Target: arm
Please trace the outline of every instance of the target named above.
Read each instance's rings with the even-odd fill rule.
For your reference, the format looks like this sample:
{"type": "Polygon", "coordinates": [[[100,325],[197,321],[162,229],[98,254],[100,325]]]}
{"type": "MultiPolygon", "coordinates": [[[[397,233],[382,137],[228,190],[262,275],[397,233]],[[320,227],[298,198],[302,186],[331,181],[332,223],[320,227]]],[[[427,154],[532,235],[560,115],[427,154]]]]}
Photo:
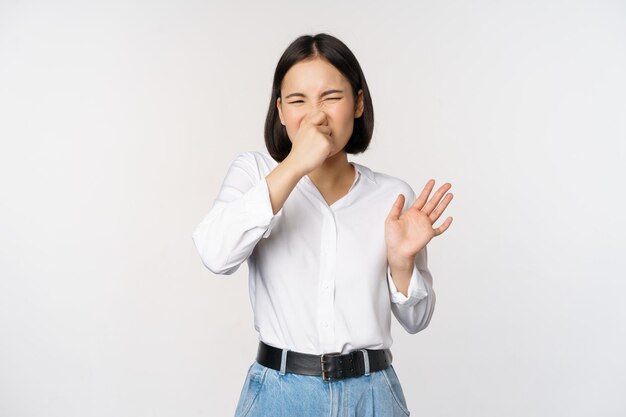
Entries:
{"type": "Polygon", "coordinates": [[[417,253],[413,266],[409,280],[407,295],[399,291],[395,285],[393,271],[392,267],[388,265],[387,270],[387,278],[389,286],[392,312],[399,322],[408,333],[414,334],[422,330],[427,327],[433,314],[436,298],[433,288],[433,283],[432,276],[427,265],[427,247],[425,247],[417,253]]]}
{"type": "Polygon", "coordinates": [[[385,227],[385,237],[387,245],[387,278],[389,286],[392,311],[405,330],[412,334],[419,332],[428,326],[434,310],[435,300],[432,277],[427,265],[427,245],[432,238],[444,232],[452,222],[451,216],[438,228],[432,227],[452,199],[451,193],[443,197],[451,185],[446,182],[427,203],[427,199],[434,185],[434,180],[429,180],[419,197],[415,200],[415,194],[411,188],[406,192],[408,200],[401,193],[397,198],[386,220],[385,227]]]}
{"type": "Polygon", "coordinates": [[[238,155],[230,165],[217,197],[211,209],[193,232],[192,239],[205,267],[214,273],[229,275],[235,272],[244,261],[249,257],[257,243],[263,238],[269,237],[273,228],[282,214],[282,208],[288,196],[300,179],[286,159],[265,177],[260,178],[257,164],[253,152],[245,152],[238,155]]]}

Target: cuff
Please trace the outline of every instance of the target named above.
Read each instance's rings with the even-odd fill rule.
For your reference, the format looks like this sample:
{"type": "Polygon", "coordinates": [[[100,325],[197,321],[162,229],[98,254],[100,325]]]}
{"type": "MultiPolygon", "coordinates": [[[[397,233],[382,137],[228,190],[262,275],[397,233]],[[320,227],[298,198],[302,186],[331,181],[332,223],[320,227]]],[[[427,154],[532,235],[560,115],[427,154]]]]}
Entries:
{"type": "Polygon", "coordinates": [[[397,290],[392,277],[389,264],[387,267],[387,277],[389,285],[391,300],[393,303],[405,306],[411,306],[416,304],[428,295],[424,281],[424,280],[418,269],[417,265],[414,266],[408,289],[408,297],[397,290]]]}
{"type": "Polygon", "coordinates": [[[243,202],[250,228],[255,227],[268,227],[263,236],[265,238],[269,236],[273,227],[282,214],[284,206],[275,214],[273,213],[267,180],[263,178],[245,194],[243,198],[243,202]]]}

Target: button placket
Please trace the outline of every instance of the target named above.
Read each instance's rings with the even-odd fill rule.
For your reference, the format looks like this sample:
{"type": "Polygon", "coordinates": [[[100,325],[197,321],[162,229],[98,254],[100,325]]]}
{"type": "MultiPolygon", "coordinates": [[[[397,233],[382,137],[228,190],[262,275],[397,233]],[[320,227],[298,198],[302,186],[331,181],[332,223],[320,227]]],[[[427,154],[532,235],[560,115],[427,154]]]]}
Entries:
{"type": "Polygon", "coordinates": [[[336,241],[337,236],[335,219],[331,209],[323,204],[320,204],[320,209],[322,213],[322,226],[320,244],[320,268],[318,294],[318,314],[320,345],[323,350],[328,351],[334,348],[335,329],[334,316],[334,307],[335,271],[337,242],[336,241]]]}

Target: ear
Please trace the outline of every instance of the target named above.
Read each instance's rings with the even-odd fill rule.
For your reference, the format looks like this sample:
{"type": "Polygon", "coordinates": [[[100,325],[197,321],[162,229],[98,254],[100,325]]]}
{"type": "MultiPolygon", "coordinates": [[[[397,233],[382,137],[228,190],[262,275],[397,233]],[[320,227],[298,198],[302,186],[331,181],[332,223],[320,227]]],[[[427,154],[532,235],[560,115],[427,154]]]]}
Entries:
{"type": "Polygon", "coordinates": [[[361,88],[358,92],[357,98],[355,106],[355,116],[353,117],[357,118],[361,117],[364,111],[364,102],[363,91],[361,88]]]}
{"type": "Polygon", "coordinates": [[[281,97],[277,98],[277,102],[276,104],[278,111],[280,120],[282,125],[284,126],[285,124],[283,120],[283,118],[281,106],[281,97]]]}

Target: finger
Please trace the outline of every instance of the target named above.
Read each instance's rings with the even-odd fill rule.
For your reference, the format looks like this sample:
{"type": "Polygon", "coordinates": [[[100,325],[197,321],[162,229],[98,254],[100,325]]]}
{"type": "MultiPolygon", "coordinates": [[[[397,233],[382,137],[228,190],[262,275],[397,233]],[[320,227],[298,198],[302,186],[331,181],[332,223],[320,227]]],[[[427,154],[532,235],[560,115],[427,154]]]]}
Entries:
{"type": "Polygon", "coordinates": [[[434,228],[435,234],[435,236],[438,236],[442,234],[442,233],[446,231],[452,222],[453,218],[452,217],[448,217],[444,223],[439,227],[435,229],[434,228]]]}
{"type": "Polygon", "coordinates": [[[431,224],[438,220],[441,215],[448,205],[453,198],[453,194],[452,193],[448,193],[444,198],[442,201],[429,216],[431,220],[431,224]]]}
{"type": "Polygon", "coordinates": [[[399,194],[394,203],[387,217],[386,221],[392,220],[396,220],[398,219],[404,205],[405,198],[403,194],[399,194]]]}
{"type": "Polygon", "coordinates": [[[416,200],[412,203],[412,207],[415,207],[420,210],[424,205],[426,202],[429,195],[433,188],[435,183],[435,179],[430,179],[426,184],[422,191],[416,200]]]}
{"type": "Polygon", "coordinates": [[[327,126],[323,126],[323,125],[321,126],[316,126],[317,130],[322,133],[330,136],[331,132],[331,128],[327,126]]]}
{"type": "Polygon", "coordinates": [[[444,194],[451,188],[451,183],[446,183],[441,186],[433,196],[431,200],[426,204],[422,210],[427,214],[431,215],[430,214],[433,210],[439,203],[444,194]]]}

